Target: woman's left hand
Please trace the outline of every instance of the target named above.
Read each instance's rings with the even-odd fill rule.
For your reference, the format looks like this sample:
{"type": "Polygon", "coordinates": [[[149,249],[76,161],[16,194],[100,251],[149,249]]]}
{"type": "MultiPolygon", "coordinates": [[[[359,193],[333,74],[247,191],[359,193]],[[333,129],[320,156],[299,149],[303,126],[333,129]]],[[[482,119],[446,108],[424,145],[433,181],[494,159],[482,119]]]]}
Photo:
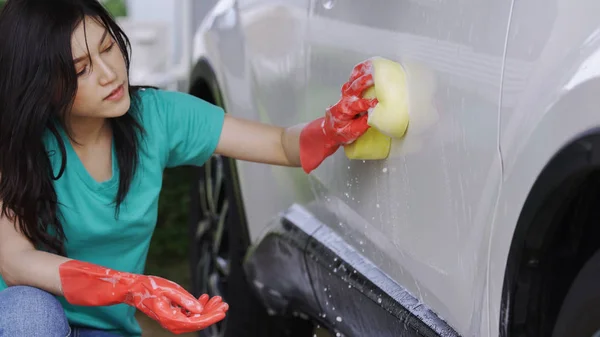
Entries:
{"type": "Polygon", "coordinates": [[[83,306],[105,306],[123,303],[134,307],[156,321],[164,328],[174,333],[196,332],[203,329],[225,318],[228,307],[218,295],[210,299],[208,295],[202,295],[198,300],[182,287],[176,283],[160,277],[118,271],[87,262],[75,260],[70,260],[59,265],[59,271],[62,291],[65,298],[71,304],[83,306]]]}
{"type": "Polygon", "coordinates": [[[177,301],[169,298],[157,298],[148,302],[149,306],[145,306],[139,309],[149,317],[159,322],[162,327],[175,334],[194,332],[202,330],[224,319],[229,306],[222,301],[221,297],[217,296],[210,298],[206,293],[198,299],[203,308],[201,313],[192,313],[181,306],[175,304],[177,301]]]}

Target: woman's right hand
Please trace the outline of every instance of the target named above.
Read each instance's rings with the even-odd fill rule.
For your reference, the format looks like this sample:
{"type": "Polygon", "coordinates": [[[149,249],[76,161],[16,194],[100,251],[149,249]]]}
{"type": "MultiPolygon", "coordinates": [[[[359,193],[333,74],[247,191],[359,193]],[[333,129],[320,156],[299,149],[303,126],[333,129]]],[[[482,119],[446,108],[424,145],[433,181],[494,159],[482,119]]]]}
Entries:
{"type": "Polygon", "coordinates": [[[222,320],[229,306],[217,296],[210,299],[206,294],[197,299],[179,285],[161,277],[141,275],[116,271],[93,264],[75,260],[69,260],[59,266],[59,270],[63,295],[68,302],[75,305],[90,306],[103,306],[124,303],[135,307],[173,333],[182,333],[199,331],[222,320]]]}
{"type": "Polygon", "coordinates": [[[337,103],[326,109],[325,116],[308,123],[301,131],[299,142],[300,159],[303,170],[308,173],[315,169],[329,156],[336,152],[339,147],[353,142],[369,129],[367,112],[378,104],[378,99],[368,99],[362,97],[363,92],[374,84],[371,60],[366,60],[356,65],[351,73],[349,80],[343,84],[341,91],[341,97],[337,103]]]}

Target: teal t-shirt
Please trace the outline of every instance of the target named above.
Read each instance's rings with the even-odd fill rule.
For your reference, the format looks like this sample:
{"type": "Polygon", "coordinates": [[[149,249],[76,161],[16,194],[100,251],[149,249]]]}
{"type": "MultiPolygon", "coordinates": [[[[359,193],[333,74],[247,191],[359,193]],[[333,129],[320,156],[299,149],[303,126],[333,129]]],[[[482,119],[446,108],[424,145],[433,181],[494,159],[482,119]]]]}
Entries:
{"type": "MultiPolygon", "coordinates": [[[[154,89],[143,89],[140,93],[140,122],[145,130],[145,135],[141,143],[139,166],[127,196],[121,207],[119,216],[116,220],[113,201],[118,188],[119,176],[115,150],[113,146],[113,175],[108,181],[98,182],[90,176],[64,134],[67,158],[66,170],[60,179],[54,182],[63,218],[62,223],[67,240],[66,245],[67,254],[71,258],[98,264],[116,270],[143,274],[149,246],[157,219],[158,199],[162,184],[163,169],[183,165],[202,165],[214,152],[220,136],[224,119],[224,110],[188,94],[154,89]]],[[[100,307],[84,307],[74,306],[66,302],[63,297],[59,297],[71,324],[110,331],[125,336],[141,336],[141,330],[134,316],[136,308],[123,304],[100,307]]],[[[55,172],[60,168],[61,157],[55,139],[47,138],[45,143],[55,172]]],[[[7,286],[0,277],[0,291],[7,286]]]]}

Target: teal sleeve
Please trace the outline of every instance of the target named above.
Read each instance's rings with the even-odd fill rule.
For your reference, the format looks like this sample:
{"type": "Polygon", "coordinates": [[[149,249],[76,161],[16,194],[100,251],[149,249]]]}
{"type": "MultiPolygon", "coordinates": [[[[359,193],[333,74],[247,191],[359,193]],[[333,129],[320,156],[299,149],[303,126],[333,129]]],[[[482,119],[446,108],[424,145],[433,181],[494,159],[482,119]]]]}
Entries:
{"type": "Polygon", "coordinates": [[[224,112],[222,108],[218,107],[192,95],[181,92],[158,90],[157,95],[157,106],[165,137],[167,155],[166,156],[166,167],[171,167],[183,165],[203,165],[215,151],[219,141],[224,121],[224,112]]]}

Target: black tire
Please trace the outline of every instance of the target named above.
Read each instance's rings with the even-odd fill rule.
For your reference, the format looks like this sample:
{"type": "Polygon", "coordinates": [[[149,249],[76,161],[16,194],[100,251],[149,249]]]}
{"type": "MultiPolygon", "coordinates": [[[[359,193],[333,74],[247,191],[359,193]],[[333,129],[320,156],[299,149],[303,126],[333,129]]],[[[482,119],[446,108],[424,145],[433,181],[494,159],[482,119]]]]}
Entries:
{"type": "Polygon", "coordinates": [[[584,265],[573,282],[562,304],[553,332],[552,337],[600,337],[600,250],[598,250],[584,265]]]}
{"type": "MultiPolygon", "coordinates": [[[[290,318],[291,319],[270,316],[247,281],[243,267],[243,259],[250,245],[250,241],[240,191],[238,187],[237,174],[234,160],[214,154],[205,165],[196,169],[195,178],[190,190],[190,214],[189,218],[191,279],[192,285],[191,292],[197,297],[207,292],[210,296],[220,295],[228,303],[230,308],[224,320],[200,332],[199,337],[303,337],[312,336],[313,327],[311,322],[290,318]],[[213,206],[208,205],[207,200],[212,200],[213,206]],[[222,243],[216,247],[217,242],[222,243]]],[[[206,99],[212,103],[220,102],[211,100],[206,99]]]]}

